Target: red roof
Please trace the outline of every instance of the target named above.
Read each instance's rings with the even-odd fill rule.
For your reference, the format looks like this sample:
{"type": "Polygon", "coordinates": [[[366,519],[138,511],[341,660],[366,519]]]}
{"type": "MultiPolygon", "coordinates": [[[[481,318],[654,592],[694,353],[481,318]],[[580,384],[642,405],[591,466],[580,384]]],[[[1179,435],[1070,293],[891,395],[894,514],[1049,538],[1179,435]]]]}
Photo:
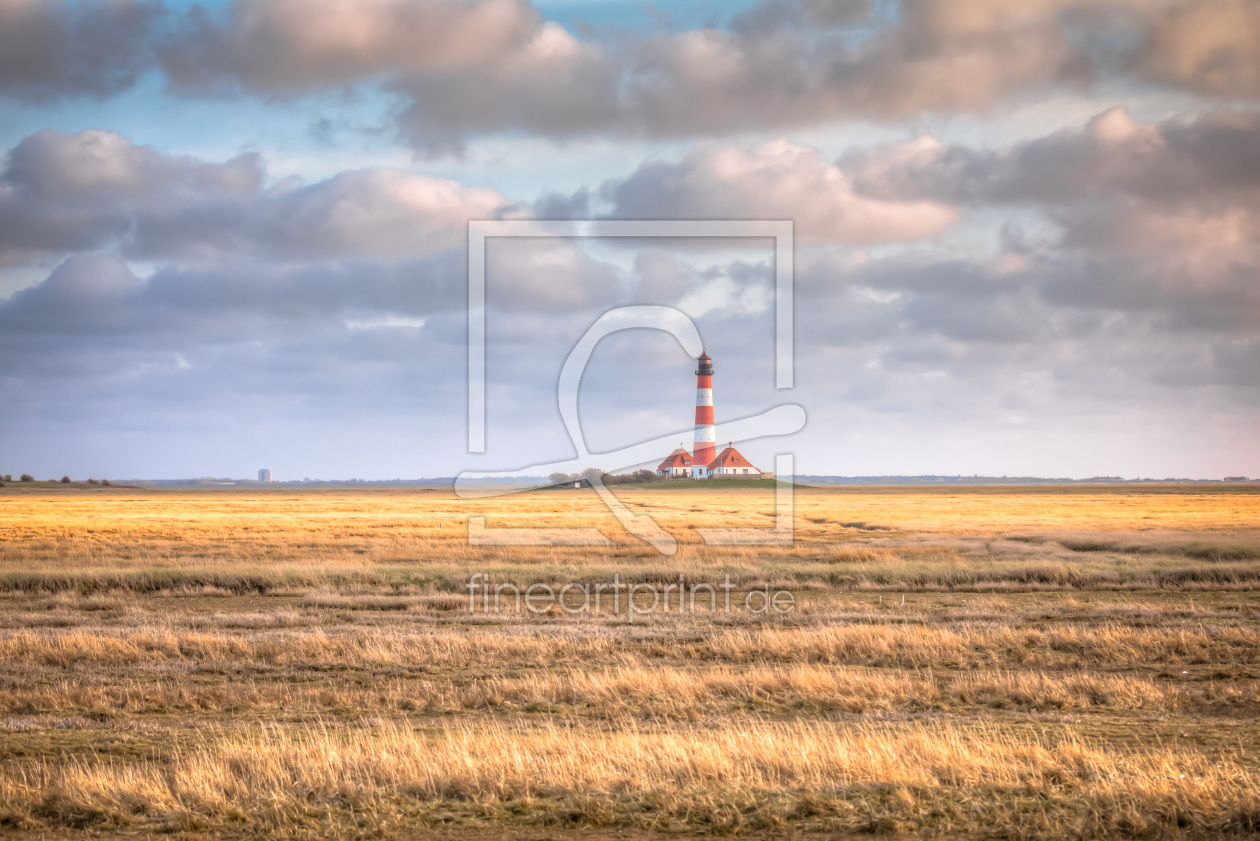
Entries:
{"type": "Polygon", "coordinates": [[[691,456],[685,449],[680,447],[675,449],[657,468],[658,471],[668,470],[675,467],[688,467],[691,463],[691,456]]]}
{"type": "Polygon", "coordinates": [[[732,446],[728,444],[728,447],[722,450],[714,460],[708,465],[707,469],[711,471],[726,467],[733,467],[748,468],[753,471],[757,469],[732,446]]]}

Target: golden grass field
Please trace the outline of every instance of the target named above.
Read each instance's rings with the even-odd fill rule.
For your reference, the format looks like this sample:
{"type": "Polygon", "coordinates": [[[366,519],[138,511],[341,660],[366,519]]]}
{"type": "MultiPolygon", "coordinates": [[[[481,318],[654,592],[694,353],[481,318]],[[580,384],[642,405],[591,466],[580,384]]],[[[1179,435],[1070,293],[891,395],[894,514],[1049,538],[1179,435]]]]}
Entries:
{"type": "Polygon", "coordinates": [[[592,491],[544,491],[464,501],[441,489],[159,491],[38,485],[0,487],[0,832],[15,837],[633,837],[710,834],[774,837],[1114,838],[1260,834],[1260,485],[801,489],[796,494],[794,546],[705,547],[691,527],[770,527],[774,500],[768,484],[708,489],[685,482],[613,489],[634,513],[650,514],[681,543],[673,558],[624,533],[592,491]],[[619,580],[638,585],[733,583],[737,608],[751,589],[789,590],[796,600],[791,613],[728,612],[702,597],[696,610],[651,613],[485,610],[466,588],[474,572],[501,586],[619,580]],[[484,515],[490,527],[597,526],[613,547],[478,547],[467,544],[468,516],[484,515]]]}

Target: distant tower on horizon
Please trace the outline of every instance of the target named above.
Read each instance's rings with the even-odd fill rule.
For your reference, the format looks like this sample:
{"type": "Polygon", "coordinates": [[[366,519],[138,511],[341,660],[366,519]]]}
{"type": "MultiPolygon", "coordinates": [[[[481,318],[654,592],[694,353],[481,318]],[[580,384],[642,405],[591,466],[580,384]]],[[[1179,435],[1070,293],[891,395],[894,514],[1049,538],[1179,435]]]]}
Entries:
{"type": "Polygon", "coordinates": [[[272,471],[269,469],[260,469],[258,472],[258,482],[271,483],[272,481],[272,471]]]}
{"type": "Polygon", "coordinates": [[[716,445],[712,385],[713,366],[710,357],[703,352],[698,360],[699,366],[696,372],[697,378],[697,391],[695,421],[695,441],[692,462],[692,478],[706,478],[705,470],[717,456],[716,445]]]}

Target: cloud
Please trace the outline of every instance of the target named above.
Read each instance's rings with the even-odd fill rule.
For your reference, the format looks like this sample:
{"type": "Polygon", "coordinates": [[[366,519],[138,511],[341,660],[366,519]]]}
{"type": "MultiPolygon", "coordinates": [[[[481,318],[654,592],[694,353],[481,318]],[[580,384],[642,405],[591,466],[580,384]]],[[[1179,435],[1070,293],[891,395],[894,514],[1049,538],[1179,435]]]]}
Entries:
{"type": "Polygon", "coordinates": [[[1101,253],[1040,253],[1013,271],[1002,258],[958,258],[938,253],[901,254],[857,264],[846,261],[838,249],[801,257],[797,287],[809,306],[802,311],[804,319],[818,318],[827,324],[818,328],[827,343],[859,346],[875,343],[907,343],[932,335],[974,350],[990,345],[1037,347],[1058,343],[1084,347],[1128,337],[1143,343],[1202,347],[1205,342],[1246,340],[1260,334],[1260,260],[1253,253],[1248,263],[1236,259],[1210,264],[1195,260],[1150,261],[1142,256],[1101,253]]]}
{"type": "Polygon", "coordinates": [[[1061,244],[1074,248],[1114,250],[1148,254],[1201,249],[1247,252],[1260,240],[1260,114],[1217,110],[1153,124],[1136,120],[1120,105],[1095,116],[1080,130],[1066,129],[1004,149],[984,150],[940,145],[928,137],[901,147],[847,155],[838,163],[852,174],[854,188],[867,196],[892,202],[931,201],[964,208],[998,208],[1022,205],[1039,209],[1062,230],[1061,244]]]}
{"type": "Polygon", "coordinates": [[[417,150],[430,154],[461,153],[470,135],[522,131],[553,137],[568,137],[614,131],[624,114],[624,105],[619,100],[619,88],[626,83],[618,67],[601,45],[582,43],[556,23],[543,23],[527,43],[477,66],[447,72],[405,71],[390,76],[385,87],[401,96],[405,104],[398,116],[398,128],[417,150]]]}
{"type": "Polygon", "coordinates": [[[263,220],[259,239],[282,253],[315,257],[347,254],[393,256],[422,254],[462,244],[466,240],[468,220],[491,218],[507,204],[503,196],[493,189],[466,187],[455,181],[388,169],[374,169],[345,172],[312,186],[282,193],[264,202],[260,212],[263,220]]]}
{"type": "Polygon", "coordinates": [[[162,64],[177,91],[200,91],[236,87],[269,93],[300,93],[355,84],[388,73],[423,72],[441,74],[482,67],[504,52],[525,47],[544,24],[539,14],[522,0],[359,0],[236,0],[221,17],[200,9],[190,16],[180,37],[162,51],[162,64]]]}
{"type": "Polygon", "coordinates": [[[146,221],[157,225],[194,207],[231,207],[261,192],[264,175],[261,159],[249,153],[222,164],[208,164],[188,156],[160,154],[150,147],[136,145],[114,132],[90,129],[72,135],[49,130],[25,138],[11,152],[0,182],[0,264],[11,263],[45,253],[60,253],[97,248],[115,239],[143,235],[146,221]]]}
{"type": "MultiPolygon", "coordinates": [[[[236,356],[254,354],[258,345],[270,346],[277,355],[267,364],[282,364],[294,370],[317,372],[322,364],[334,373],[342,363],[327,358],[333,347],[379,348],[404,339],[358,337],[354,324],[426,323],[425,343],[462,346],[462,334],[452,339],[444,321],[462,322],[465,285],[460,257],[446,253],[421,260],[393,264],[351,263],[282,268],[244,261],[226,262],[211,268],[161,268],[148,278],[138,277],[124,261],[110,255],[82,255],[65,260],[42,282],[0,303],[0,380],[29,383],[42,377],[123,376],[150,366],[165,366],[177,353],[185,359],[217,358],[230,369],[236,356]],[[328,347],[310,352],[311,343],[326,342],[328,347]],[[308,358],[291,358],[301,347],[308,358]]],[[[400,356],[389,360],[403,366],[408,360],[400,356]]]]}
{"type": "MultiPolygon", "coordinates": [[[[257,430],[310,426],[298,436],[311,449],[368,438],[405,442],[421,428],[439,464],[462,468],[467,219],[527,214],[794,218],[797,223],[797,371],[802,395],[820,432],[812,452],[832,453],[837,429],[905,430],[902,446],[921,460],[935,458],[927,440],[941,431],[1056,429],[1067,440],[1101,416],[1152,429],[1172,411],[1251,419],[1260,397],[1256,350],[1260,327],[1260,264],[1254,224],[1260,182],[1256,115],[1220,109],[1153,123],[1112,108],[1081,125],[997,149],[943,143],[929,136],[876,146],[832,160],[800,144],[703,145],[674,160],[651,159],[601,185],[523,205],[493,190],[399,169],[350,170],[311,184],[271,182],[260,156],[211,161],[159,152],[111,132],[38,133],[14,147],[0,181],[0,253],[10,260],[62,261],[42,282],[0,303],[0,404],[0,430],[8,441],[46,441],[41,430],[129,425],[145,437],[185,429],[167,451],[183,453],[202,440],[231,451],[245,416],[257,430]]],[[[501,238],[487,248],[491,441],[510,439],[521,464],[566,451],[554,410],[555,370],[596,314],[620,303],[670,303],[693,315],[721,363],[723,411],[750,413],[773,403],[771,275],[764,253],[665,244],[501,238]]],[[[646,430],[669,432],[687,412],[690,369],[671,342],[626,335],[601,346],[582,408],[599,443],[615,447],[646,430]]]]}
{"type": "MultiPolygon", "coordinates": [[[[930,326],[933,313],[953,313],[953,334],[961,340],[1018,340],[1029,294],[1054,307],[1160,313],[1167,329],[1252,329],[1260,319],[1255,280],[1260,274],[1260,117],[1246,113],[1214,112],[1152,124],[1135,120],[1123,109],[1110,109],[1082,126],[995,151],[943,145],[929,137],[875,147],[829,164],[815,150],[781,141],[754,147],[700,147],[674,162],[649,160],[625,177],[570,197],[548,196],[536,208],[548,212],[595,209],[628,218],[791,218],[802,243],[826,246],[913,243],[938,275],[931,289],[913,289],[884,280],[864,286],[870,295],[913,295],[905,313],[930,326]],[[966,256],[953,265],[934,257],[932,240],[965,218],[1013,206],[1031,208],[1056,227],[1058,236],[1026,244],[1005,237],[994,254],[966,256]],[[973,296],[975,275],[957,268],[972,263],[991,279],[992,295],[973,296]]],[[[250,154],[221,164],[159,153],[109,132],[89,131],[71,135],[42,131],[14,148],[0,186],[0,256],[9,261],[107,248],[129,259],[171,264],[156,275],[154,288],[174,297],[196,295],[203,306],[219,306],[223,296],[262,307],[306,306],[328,295],[330,319],[338,306],[381,307],[409,318],[428,315],[439,289],[443,307],[457,306],[467,219],[531,213],[494,190],[397,170],[351,170],[311,185],[268,185],[262,160],[250,154]],[[414,288],[432,290],[423,301],[410,297],[414,288]],[[300,279],[288,266],[308,265],[300,279]],[[410,281],[431,276],[436,286],[410,281]]],[[[540,240],[489,249],[492,307],[521,312],[584,311],[639,294],[703,312],[756,309],[765,289],[732,274],[695,269],[664,253],[641,255],[633,270],[603,262],[571,243],[540,240]]]]}
{"type": "MultiPolygon", "coordinates": [[[[463,252],[448,251],[414,261],[322,261],[296,266],[243,258],[187,267],[163,267],[144,279],[118,257],[94,254],[71,257],[41,282],[0,303],[0,402],[16,408],[0,417],[0,429],[9,459],[32,454],[53,431],[80,428],[73,450],[86,440],[113,440],[133,432],[167,456],[161,465],[129,447],[108,472],[210,472],[190,466],[262,437],[270,448],[285,449],[282,439],[296,435],[309,447],[314,437],[359,455],[340,470],[379,475],[378,470],[416,472],[454,471],[463,449],[460,405],[464,399],[466,266],[463,252]],[[389,440],[413,446],[417,428],[427,437],[423,453],[386,458],[368,443],[389,432],[389,440]],[[193,450],[173,441],[196,440],[193,450]]],[[[621,270],[594,258],[569,241],[492,241],[488,272],[490,413],[497,431],[524,437],[531,460],[541,448],[562,457],[567,446],[554,409],[555,375],[573,343],[604,308],[635,297],[635,283],[621,270]]],[[[672,339],[663,345],[636,335],[612,369],[629,371],[644,404],[632,423],[622,416],[592,427],[592,436],[619,446],[649,423],[666,432],[677,429],[677,419],[659,411],[662,391],[646,380],[663,365],[687,364],[672,339]]],[[[728,345],[769,330],[713,328],[715,344],[728,345]]],[[[719,275],[742,276],[742,267],[692,274],[699,285],[719,275]]],[[[622,399],[592,383],[595,409],[622,399]]],[[[685,403],[691,385],[684,376],[667,388],[685,403]]],[[[735,320],[729,312],[711,318],[735,320]]]]}
{"type": "Polygon", "coordinates": [[[797,335],[806,356],[839,352],[848,358],[842,382],[866,382],[866,399],[877,393],[911,400],[908,376],[944,377],[962,391],[933,398],[941,406],[963,399],[992,402],[992,396],[975,393],[980,381],[998,371],[1003,378],[1048,378],[1065,403],[1087,399],[1141,405],[1154,391],[1170,389],[1201,393],[1215,388],[1227,400],[1254,401],[1260,393],[1260,371],[1240,376],[1240,361],[1250,353],[1260,329],[1260,301],[1254,275],[1231,284],[1203,285],[1197,277],[1172,271],[1153,278],[1136,258],[1048,255],[1015,272],[1005,271],[1000,261],[961,260],[939,255],[898,255],[857,264],[846,263],[839,252],[831,249],[800,259],[799,286],[808,305],[799,307],[797,335]]]}
{"type": "Polygon", "coordinates": [[[503,313],[560,312],[587,314],[593,308],[610,306],[623,296],[625,282],[622,272],[612,265],[594,258],[573,240],[492,238],[486,242],[486,305],[503,313]]]}
{"type": "Polygon", "coordinates": [[[1191,0],[1154,9],[1150,12],[1144,39],[1134,58],[1135,65],[1144,77],[1156,82],[1214,96],[1235,97],[1253,97],[1260,93],[1260,6],[1249,0],[1191,0]]]}
{"type": "Polygon", "coordinates": [[[152,47],[155,25],[164,13],[160,4],[133,0],[111,0],[87,3],[61,3],[42,0],[0,0],[0,95],[41,102],[65,96],[86,95],[107,96],[129,88],[153,63],[152,47]]]}
{"type": "Polygon", "coordinates": [[[1213,95],[1254,91],[1254,10],[1241,1],[1217,5],[1192,0],[1155,6],[1131,0],[1094,3],[1081,0],[972,0],[966,3],[903,2],[895,15],[878,14],[870,2],[821,3],[814,0],[766,0],[735,16],[724,26],[609,40],[582,40],[520,0],[374,0],[368,3],[238,0],[221,15],[193,12],[162,49],[163,67],[176,93],[242,91],[269,96],[295,96],[378,81],[402,98],[397,127],[422,153],[459,153],[471,136],[518,131],[558,138],[597,134],[627,137],[698,137],[813,127],[854,119],[895,120],[924,113],[986,113],[1003,102],[1067,87],[1081,90],[1118,73],[1213,95]]]}
{"type": "MultiPolygon", "coordinates": [[[[118,442],[117,424],[167,455],[157,463],[131,445],[121,462],[151,474],[224,472],[196,467],[243,448],[256,460],[296,436],[307,452],[288,455],[295,464],[316,464],[311,448],[332,443],[356,455],[337,470],[386,476],[461,468],[464,338],[462,254],[401,263],[324,263],[290,268],[237,262],[202,268],[164,269],[140,279],[116,258],[94,255],[72,258],[40,284],[0,304],[0,399],[17,408],[0,419],[10,457],[27,453],[52,430],[89,432],[91,440],[118,442]],[[365,444],[384,435],[396,447],[392,461],[365,444]],[[407,449],[420,431],[426,452],[407,449]]],[[[1170,320],[1203,309],[1213,299],[1187,287],[1180,300],[1161,287],[1125,291],[1145,279],[1129,263],[1034,259],[1015,271],[997,261],[904,253],[862,261],[847,248],[803,246],[798,256],[797,372],[814,428],[830,430],[800,452],[831,452],[836,428],[857,436],[894,427],[902,430],[902,456],[931,457],[918,438],[1020,430],[1041,423],[1097,421],[1121,407],[1144,423],[1156,423],[1167,405],[1235,412],[1259,393],[1254,325],[1170,320]],[[1083,298],[1090,290],[1111,292],[1111,298],[1083,298]]],[[[684,262],[661,252],[645,252],[626,276],[554,243],[531,241],[491,257],[490,432],[498,468],[568,452],[554,409],[555,372],[575,339],[608,302],[681,299],[715,285],[753,291],[768,285],[768,267],[684,262]],[[516,294],[512,268],[554,288],[549,299],[536,286],[516,294]],[[602,271],[605,279],[582,289],[582,280],[602,271]]],[[[591,444],[609,447],[675,429],[691,407],[689,368],[671,339],[628,334],[601,346],[584,385],[583,417],[591,444]]],[[[720,367],[720,412],[727,417],[750,413],[783,398],[773,391],[771,311],[729,305],[695,313],[720,367]]],[[[857,443],[830,470],[869,457],[857,443]]]]}
{"type": "Polygon", "coordinates": [[[1190,119],[1176,118],[1160,123],[1143,123],[1132,118],[1126,107],[1116,106],[1092,118],[1082,131],[1063,131],[1019,145],[999,159],[987,192],[995,199],[1059,201],[1118,193],[1150,202],[1172,205],[1219,196],[1231,201],[1253,198],[1260,184],[1260,114],[1212,110],[1190,119]]]}
{"type": "Polygon", "coordinates": [[[352,170],[311,185],[268,187],[263,159],[251,152],[223,163],[209,163],[184,155],[165,155],[110,131],[88,130],[71,135],[47,130],[22,140],[13,150],[0,181],[0,263],[12,263],[44,255],[112,246],[135,258],[203,260],[243,254],[304,261],[357,255],[398,258],[427,254],[462,244],[468,220],[507,214],[514,208],[494,189],[464,186],[455,181],[392,169],[352,170]]]}
{"type": "Polygon", "coordinates": [[[1260,87],[1260,9],[1246,0],[1041,0],[944,3],[909,0],[893,5],[809,0],[765,0],[714,27],[616,38],[579,38],[523,0],[236,0],[215,11],[199,5],[177,13],[140,0],[70,3],[1,0],[0,15],[0,94],[36,100],[71,94],[107,96],[126,89],[147,71],[160,67],[172,95],[293,97],[381,84],[401,100],[391,116],[401,134],[423,154],[459,153],[474,136],[520,132],[555,138],[595,135],[629,138],[708,137],[824,126],[852,120],[894,121],[922,114],[988,113],[1000,105],[1064,89],[1092,90],[1101,83],[1141,83],[1186,90],[1205,97],[1252,97],[1260,87]]]}
{"type": "Polygon", "coordinates": [[[143,292],[144,282],[135,276],[123,261],[103,255],[85,255],[68,260],[51,273],[46,280],[34,287],[21,291],[0,306],[0,325],[6,333],[44,333],[78,335],[114,331],[130,331],[138,325],[133,317],[131,303],[143,292]]]}
{"type": "MultiPolygon", "coordinates": [[[[613,216],[629,218],[733,219],[792,219],[797,236],[805,240],[857,244],[917,240],[940,233],[957,219],[956,209],[942,203],[923,199],[900,200],[871,197],[855,190],[853,173],[822,160],[816,150],[780,141],[749,149],[729,147],[693,151],[676,163],[648,161],[623,180],[606,182],[600,195],[611,205],[613,216]]],[[[897,146],[884,152],[897,155],[897,146]]]]}
{"type": "Polygon", "coordinates": [[[861,4],[838,4],[829,11],[823,4],[768,3],[736,18],[728,28],[708,28],[615,42],[581,41],[554,23],[538,21],[531,35],[497,54],[455,68],[397,67],[384,74],[388,88],[404,97],[399,126],[418,149],[432,153],[459,151],[470,135],[520,131],[555,137],[602,134],[635,137],[693,137],[822,125],[844,119],[894,119],[926,111],[985,111],[1008,95],[1084,80],[1088,75],[1086,54],[1069,46],[1059,3],[1012,4],[982,0],[964,5],[905,3],[896,26],[876,23],[861,4]]]}

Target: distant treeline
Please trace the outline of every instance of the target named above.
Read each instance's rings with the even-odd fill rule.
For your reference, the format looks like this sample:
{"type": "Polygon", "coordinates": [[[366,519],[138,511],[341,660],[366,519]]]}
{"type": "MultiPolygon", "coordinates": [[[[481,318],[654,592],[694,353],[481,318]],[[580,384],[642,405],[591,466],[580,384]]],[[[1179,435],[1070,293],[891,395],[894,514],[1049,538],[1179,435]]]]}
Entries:
{"type": "Polygon", "coordinates": [[[1166,478],[1162,479],[1146,478],[1127,479],[1119,476],[1100,476],[1081,479],[1032,477],[951,476],[931,475],[909,476],[857,476],[797,475],[796,481],[808,484],[897,485],[1022,485],[1059,484],[1124,484],[1157,483],[1193,484],[1214,483],[1233,483],[1257,481],[1244,476],[1226,477],[1222,480],[1208,479],[1166,478]]]}
{"type": "Polygon", "coordinates": [[[601,468],[586,468],[580,473],[553,472],[548,478],[550,485],[559,485],[584,481],[588,483],[598,476],[604,485],[631,484],[639,484],[655,481],[660,478],[652,470],[642,469],[626,474],[612,474],[603,472],[601,468]]]}
{"type": "MultiPolygon", "coordinates": [[[[794,481],[801,484],[890,485],[1042,485],[1075,484],[1131,484],[1154,483],[1187,484],[1255,483],[1260,480],[1242,476],[1229,476],[1222,479],[1154,478],[1125,478],[1117,476],[1100,476],[1081,479],[1019,476],[964,476],[926,475],[904,476],[846,476],[809,474],[795,476],[794,481]]],[[[437,486],[454,484],[455,476],[425,478],[378,480],[350,479],[303,479],[264,483],[251,479],[207,478],[164,480],[125,480],[132,485],[158,487],[197,485],[207,486],[222,485],[254,486],[277,485],[348,485],[399,486],[416,485],[437,486]]],[[[604,473],[601,468],[593,467],[574,474],[555,472],[546,477],[538,476],[487,477],[475,480],[480,484],[529,485],[556,485],[585,480],[589,482],[591,476],[600,476],[605,485],[638,484],[661,480],[651,469],[640,469],[630,473],[616,474],[604,473]]],[[[32,481],[24,475],[21,481],[32,481]]]]}

